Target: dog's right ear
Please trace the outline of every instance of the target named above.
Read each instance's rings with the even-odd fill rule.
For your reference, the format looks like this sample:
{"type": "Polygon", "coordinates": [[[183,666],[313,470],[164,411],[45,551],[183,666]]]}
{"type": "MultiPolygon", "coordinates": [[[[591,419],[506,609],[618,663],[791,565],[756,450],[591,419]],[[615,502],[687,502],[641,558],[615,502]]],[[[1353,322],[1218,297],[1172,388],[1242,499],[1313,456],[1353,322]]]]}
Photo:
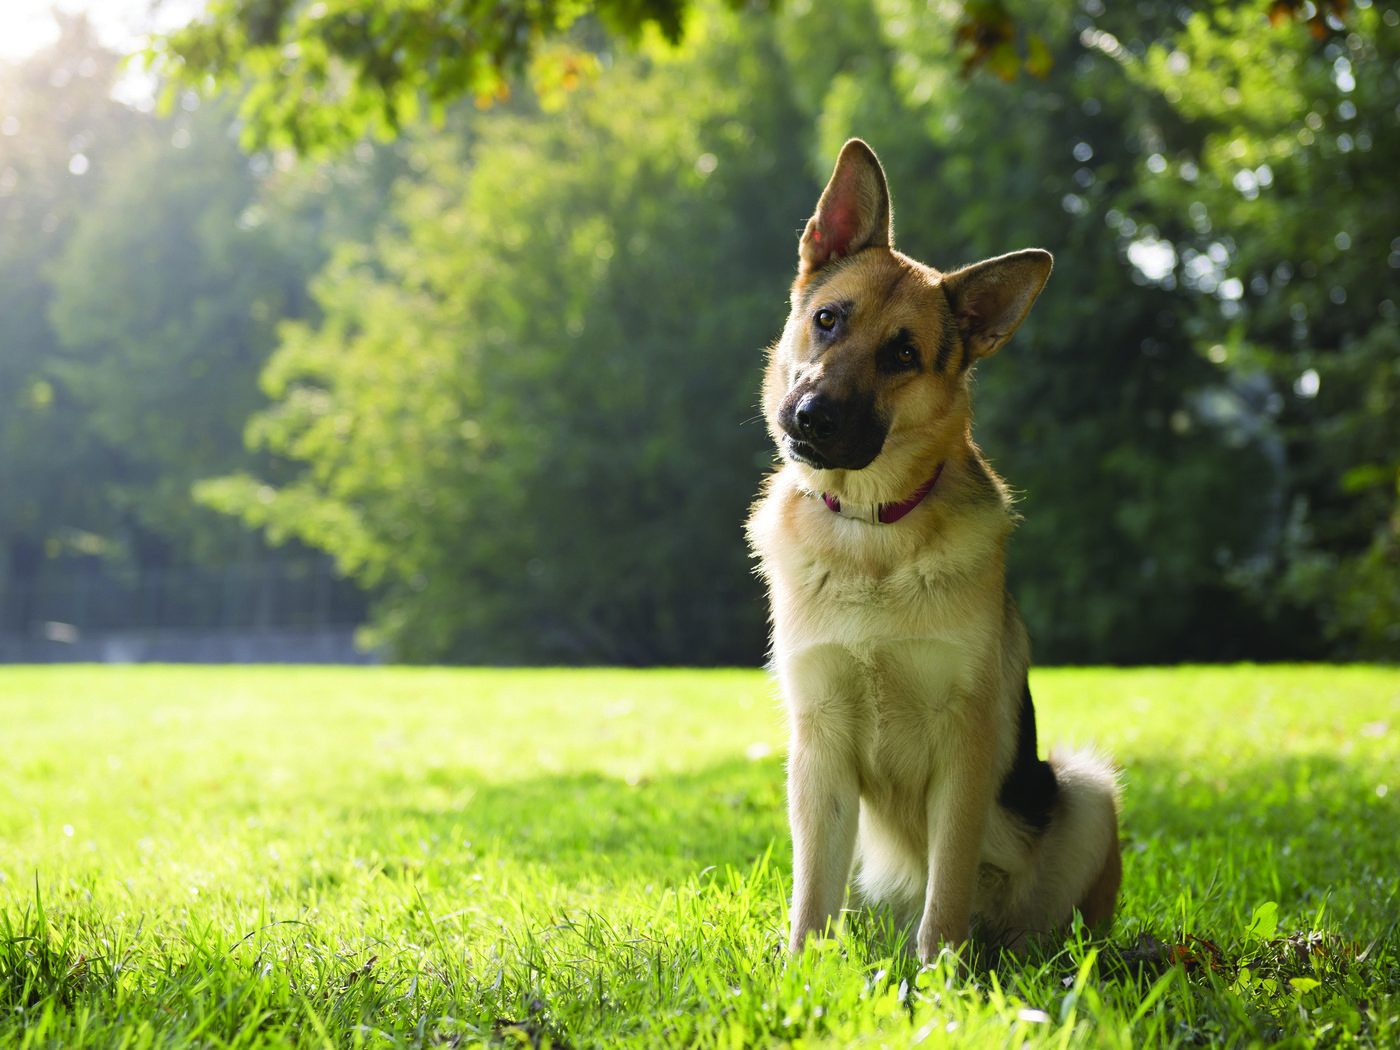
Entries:
{"type": "Polygon", "coordinates": [[[873,246],[892,247],[891,209],[886,180],[880,163],[873,151],[862,140],[852,138],[843,147],[830,180],[801,239],[799,277],[805,277],[820,269],[833,259],[851,255],[865,248],[873,246]]]}

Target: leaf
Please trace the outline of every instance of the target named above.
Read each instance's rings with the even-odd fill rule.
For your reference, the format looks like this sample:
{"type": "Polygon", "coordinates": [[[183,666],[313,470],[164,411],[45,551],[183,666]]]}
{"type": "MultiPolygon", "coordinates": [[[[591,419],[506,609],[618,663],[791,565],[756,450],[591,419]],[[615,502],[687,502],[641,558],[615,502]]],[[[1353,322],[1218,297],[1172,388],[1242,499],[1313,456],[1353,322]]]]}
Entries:
{"type": "Polygon", "coordinates": [[[1267,901],[1255,907],[1250,923],[1245,932],[1245,939],[1247,943],[1255,943],[1264,941],[1273,936],[1277,929],[1278,921],[1278,907],[1277,902],[1267,901]]]}
{"type": "Polygon", "coordinates": [[[1289,979],[1289,984],[1297,991],[1300,996],[1319,988],[1322,984],[1317,979],[1299,977],[1289,979]]]}
{"type": "Polygon", "coordinates": [[[1394,476],[1394,468],[1373,464],[1361,464],[1347,470],[1342,476],[1341,487],[1343,491],[1351,494],[1388,484],[1394,476]]]}
{"type": "Polygon", "coordinates": [[[1020,60],[1015,48],[1010,42],[1004,41],[994,46],[988,53],[986,61],[987,67],[1001,79],[1007,82],[1013,81],[1016,77],[1020,67],[1020,60]]]}
{"type": "Polygon", "coordinates": [[[1294,14],[1294,5],[1288,0],[1274,0],[1268,10],[1268,17],[1272,26],[1277,27],[1290,20],[1294,14]]]}
{"type": "Polygon", "coordinates": [[[1028,39],[1028,52],[1025,64],[1026,70],[1032,75],[1043,80],[1048,76],[1054,65],[1054,60],[1049,48],[1039,34],[1031,33],[1028,39]]]}

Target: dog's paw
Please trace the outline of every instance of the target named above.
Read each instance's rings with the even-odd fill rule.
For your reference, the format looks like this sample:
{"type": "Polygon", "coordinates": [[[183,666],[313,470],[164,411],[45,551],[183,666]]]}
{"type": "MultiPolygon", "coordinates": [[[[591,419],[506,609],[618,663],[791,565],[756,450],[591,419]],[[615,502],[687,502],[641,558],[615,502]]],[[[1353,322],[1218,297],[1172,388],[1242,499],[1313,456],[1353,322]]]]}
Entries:
{"type": "Polygon", "coordinates": [[[947,928],[956,924],[940,924],[934,916],[926,914],[920,923],[917,935],[917,949],[920,962],[926,965],[933,964],[945,949],[958,952],[967,941],[968,927],[966,921],[957,929],[947,928]]]}

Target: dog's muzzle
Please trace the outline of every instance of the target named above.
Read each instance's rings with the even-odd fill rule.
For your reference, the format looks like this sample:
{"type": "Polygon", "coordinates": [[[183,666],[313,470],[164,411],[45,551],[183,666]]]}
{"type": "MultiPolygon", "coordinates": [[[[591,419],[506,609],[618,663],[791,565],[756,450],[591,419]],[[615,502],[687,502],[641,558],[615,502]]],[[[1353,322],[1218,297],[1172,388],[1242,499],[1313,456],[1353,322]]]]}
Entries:
{"type": "Polygon", "coordinates": [[[779,423],[783,432],[782,451],[788,458],[819,469],[861,469],[869,465],[882,450],[887,428],[874,414],[873,405],[837,399],[820,391],[794,392],[786,400],[779,413],[779,423]]]}

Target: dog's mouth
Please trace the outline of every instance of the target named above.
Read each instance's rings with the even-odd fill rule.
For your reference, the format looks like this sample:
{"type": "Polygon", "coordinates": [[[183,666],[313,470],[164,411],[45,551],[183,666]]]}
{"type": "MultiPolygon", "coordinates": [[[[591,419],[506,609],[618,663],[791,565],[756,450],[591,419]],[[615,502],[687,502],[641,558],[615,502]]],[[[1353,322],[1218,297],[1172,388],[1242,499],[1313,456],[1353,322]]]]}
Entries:
{"type": "Polygon", "coordinates": [[[846,449],[822,451],[816,444],[784,433],[781,443],[781,452],[790,460],[820,470],[861,470],[869,466],[878,456],[884,442],[868,442],[862,447],[854,450],[846,449]]]}
{"type": "Polygon", "coordinates": [[[822,455],[813,444],[785,434],[782,442],[784,455],[789,459],[818,469],[825,470],[833,469],[834,465],[822,455]]]}

